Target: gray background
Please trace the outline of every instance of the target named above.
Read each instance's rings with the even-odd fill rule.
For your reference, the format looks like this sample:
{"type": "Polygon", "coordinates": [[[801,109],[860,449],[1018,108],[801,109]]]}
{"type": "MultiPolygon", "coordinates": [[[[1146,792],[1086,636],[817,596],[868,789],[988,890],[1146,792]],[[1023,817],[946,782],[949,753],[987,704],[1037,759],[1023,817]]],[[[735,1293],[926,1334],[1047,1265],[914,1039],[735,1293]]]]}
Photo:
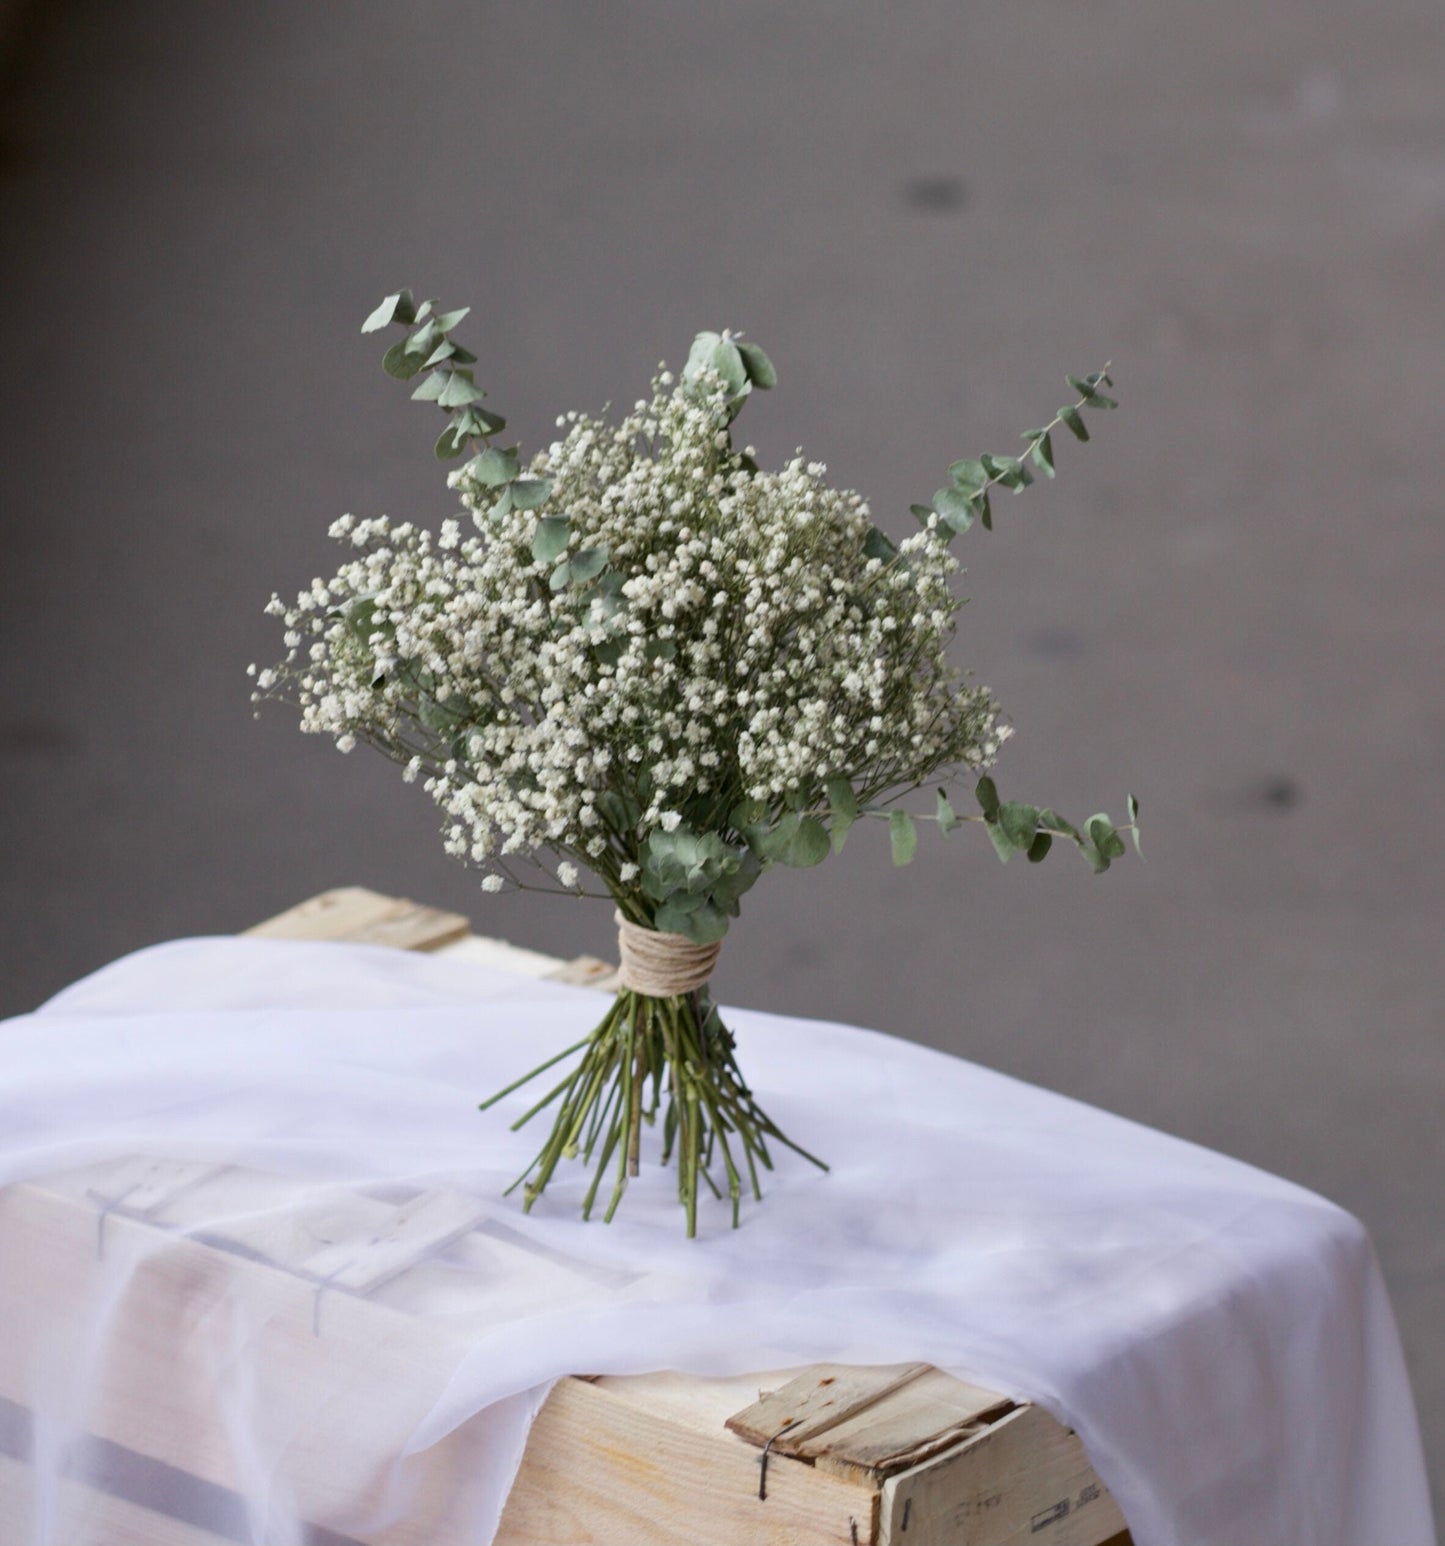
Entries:
{"type": "Polygon", "coordinates": [[[1067,396],[1059,377],[1113,360],[1122,405],[1088,447],[1060,444],[1061,480],[1001,506],[995,534],[971,533],[963,651],[1018,724],[998,771],[1004,790],[1082,815],[1141,796],[1149,857],[1095,881],[1072,855],[1003,870],[973,828],[895,873],[882,831],[859,832],[841,861],[759,887],[723,961],[720,987],[733,1001],[884,1026],[1234,1153],[1332,1195],[1371,1227],[1395,1298],[1437,1477],[1445,1472],[1442,947],[1441,404],[1445,397],[1445,19],[1436,0],[1160,6],[1129,0],[874,4],[208,5],[56,0],[20,14],[9,40],[0,128],[3,461],[0,465],[1,1007],[16,1012],[118,953],[170,935],[235,930],[325,886],[351,881],[468,911],[481,930],[561,953],[609,949],[603,910],[532,898],[487,898],[440,854],[431,807],[386,764],[302,738],[279,707],[253,721],[243,667],[281,654],[263,602],[333,566],[324,528],[342,510],[440,519],[450,502],[428,448],[441,420],[384,377],[360,318],[399,283],[477,311],[464,328],[494,402],[533,446],[561,408],[630,400],[699,327],[742,326],[774,356],[782,386],[747,409],[745,432],[774,461],[801,443],[899,532],[953,457],[1004,448],[1067,396]]]}

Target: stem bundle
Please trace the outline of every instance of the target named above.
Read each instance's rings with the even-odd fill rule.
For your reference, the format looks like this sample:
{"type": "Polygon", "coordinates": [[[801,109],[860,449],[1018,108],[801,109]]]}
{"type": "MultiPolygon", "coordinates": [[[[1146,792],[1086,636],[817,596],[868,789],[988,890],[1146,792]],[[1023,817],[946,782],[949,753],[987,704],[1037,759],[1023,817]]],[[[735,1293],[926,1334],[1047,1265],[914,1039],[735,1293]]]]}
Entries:
{"type": "Polygon", "coordinates": [[[583,1054],[574,1070],[512,1124],[515,1131],[552,1104],[560,1102],[550,1135],[535,1159],[507,1191],[523,1186],[524,1210],[529,1212],[563,1158],[596,1167],[583,1204],[583,1218],[590,1218],[606,1174],[614,1176],[603,1218],[611,1222],[630,1178],[640,1171],[642,1125],[652,1126],[663,1109],[661,1163],[677,1156],[678,1197],[686,1212],[688,1238],[695,1237],[699,1178],[720,1200],[725,1192],[712,1172],[720,1162],[735,1229],[745,1180],[755,1199],[761,1200],[759,1168],[774,1168],[767,1141],[775,1140],[826,1171],[827,1166],[786,1137],[758,1106],[737,1068],[734,1040],[704,991],[657,998],[623,987],[593,1033],[480,1104],[484,1110],[577,1051],[583,1054]]]}

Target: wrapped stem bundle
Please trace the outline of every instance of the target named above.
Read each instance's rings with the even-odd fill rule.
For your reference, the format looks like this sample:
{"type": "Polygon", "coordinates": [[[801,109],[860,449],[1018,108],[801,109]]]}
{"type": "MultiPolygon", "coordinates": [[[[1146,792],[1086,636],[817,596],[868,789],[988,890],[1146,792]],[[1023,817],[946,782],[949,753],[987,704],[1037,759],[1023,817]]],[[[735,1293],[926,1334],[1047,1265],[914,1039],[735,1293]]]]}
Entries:
{"type": "Polygon", "coordinates": [[[618,912],[621,986],[607,1014],[588,1038],[481,1104],[483,1110],[578,1050],[583,1054],[576,1067],[513,1125],[519,1127],[560,1101],[551,1134],[532,1164],[513,1186],[524,1186],[524,1208],[530,1210],[563,1158],[596,1166],[583,1205],[583,1218],[591,1218],[606,1176],[614,1176],[603,1217],[610,1222],[631,1177],[639,1173],[642,1132],[663,1108],[661,1164],[676,1158],[678,1197],[686,1212],[688,1237],[696,1235],[699,1179],[719,1198],[728,1197],[736,1228],[745,1186],[761,1201],[760,1168],[771,1170],[770,1137],[823,1168],[828,1168],[786,1137],[757,1105],[738,1068],[732,1039],[706,989],[720,947],[633,925],[618,912]],[[720,1168],[726,1191],[713,1177],[720,1168]]]}

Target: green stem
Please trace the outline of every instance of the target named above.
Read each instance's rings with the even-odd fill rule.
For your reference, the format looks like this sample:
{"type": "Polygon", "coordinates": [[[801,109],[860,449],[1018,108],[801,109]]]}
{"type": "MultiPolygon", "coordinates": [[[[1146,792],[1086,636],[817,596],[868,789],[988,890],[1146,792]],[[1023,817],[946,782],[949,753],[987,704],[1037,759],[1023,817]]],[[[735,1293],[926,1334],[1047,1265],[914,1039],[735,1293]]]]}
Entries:
{"type": "Polygon", "coordinates": [[[827,1167],[787,1137],[757,1104],[737,1065],[732,1039],[703,994],[655,998],[623,988],[592,1033],[483,1103],[484,1110],[571,1054],[583,1053],[574,1069],[512,1125],[520,1127],[548,1106],[558,1105],[550,1132],[535,1159],[506,1191],[525,1185],[523,1209],[530,1211],[564,1159],[579,1159],[592,1175],[582,1203],[582,1217],[591,1218],[605,1174],[612,1172],[613,1183],[603,1217],[612,1220],[631,1178],[641,1172],[643,1123],[653,1124],[665,1089],[668,1099],[661,1135],[662,1163],[677,1162],[677,1197],[684,1210],[688,1237],[696,1236],[700,1179],[714,1196],[729,1203],[733,1227],[739,1227],[745,1182],[756,1199],[763,1197],[758,1167],[773,1168],[767,1140],[774,1138],[823,1170],[827,1167]],[[719,1155],[726,1178],[725,1189],[711,1173],[712,1160],[719,1155]]]}

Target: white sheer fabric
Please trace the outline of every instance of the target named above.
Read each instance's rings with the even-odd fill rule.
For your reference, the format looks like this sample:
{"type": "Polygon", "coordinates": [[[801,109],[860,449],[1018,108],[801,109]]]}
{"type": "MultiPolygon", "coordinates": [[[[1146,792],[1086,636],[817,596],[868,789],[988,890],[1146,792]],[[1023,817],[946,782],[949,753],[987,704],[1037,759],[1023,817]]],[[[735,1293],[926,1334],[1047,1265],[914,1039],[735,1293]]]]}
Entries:
{"type": "Polygon", "coordinates": [[[826,1360],[866,1363],[920,1360],[1044,1405],[1077,1430],[1142,1546],[1431,1546],[1434,1540],[1415,1416],[1390,1307],[1367,1236],[1353,1219],[1317,1196],[1231,1160],[959,1060],[870,1031],[733,1010],[742,1063],[767,1110],[799,1141],[834,1165],[827,1177],[788,1154],[735,1233],[721,1204],[703,1204],[700,1241],[685,1241],[669,1173],[646,1163],[612,1226],[579,1222],[580,1179],[556,1182],[531,1216],[500,1196],[543,1136],[507,1126],[539,1093],[527,1088],[484,1117],[474,1103],[590,1029],[605,1002],[599,995],[449,961],[356,946],[225,939],[175,942],[122,960],[0,1029],[0,1241],[0,1312],[31,1328],[0,1353],[5,1397],[34,1413],[35,1500],[0,1535],[57,1546],[65,1475],[117,1462],[79,1440],[142,1374],[134,1346],[147,1285],[193,1272],[197,1236],[241,1249],[235,1275],[204,1281],[203,1305],[145,1353],[203,1386],[211,1412],[194,1441],[224,1451],[229,1492],[163,1473],[191,1517],[232,1538],[271,1545],[308,1540],[301,1516],[344,1536],[379,1533],[420,1507],[414,1465],[466,1423],[468,1464],[451,1500],[478,1542],[490,1541],[532,1417],[552,1380],[568,1372],[737,1372],[826,1360]],[[353,1300],[318,1297],[319,1334],[277,1359],[270,1307],[256,1298],[245,1264],[344,1235],[356,1194],[403,1196],[419,1188],[476,1198],[487,1215],[480,1231],[369,1295],[397,1309],[394,1338],[358,1355],[342,1336],[353,1300]],[[15,1242],[26,1220],[23,1182],[52,1177],[83,1203],[115,1164],[139,1154],[241,1167],[245,1185],[195,1190],[230,1202],[169,1210],[165,1230],[115,1231],[84,1285],[15,1242]],[[357,1489],[305,1494],[308,1444],[355,1452],[357,1489]],[[488,1270],[487,1242],[524,1241],[537,1275],[488,1270]],[[415,1356],[417,1322],[437,1332],[415,1356]]]}

